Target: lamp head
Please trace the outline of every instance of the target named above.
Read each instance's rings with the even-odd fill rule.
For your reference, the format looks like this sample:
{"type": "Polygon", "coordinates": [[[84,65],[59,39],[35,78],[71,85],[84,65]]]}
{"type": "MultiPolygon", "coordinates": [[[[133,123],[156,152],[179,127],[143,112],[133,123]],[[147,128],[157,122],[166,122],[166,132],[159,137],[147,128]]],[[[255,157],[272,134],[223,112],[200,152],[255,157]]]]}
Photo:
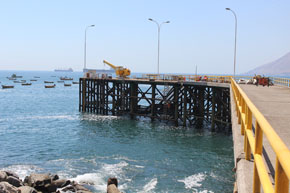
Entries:
{"type": "Polygon", "coordinates": [[[96,25],[92,25],[89,27],[94,27],[96,25]]]}
{"type": "Polygon", "coordinates": [[[170,23],[170,21],[166,21],[165,23],[170,23]]]}
{"type": "Polygon", "coordinates": [[[153,21],[153,19],[152,18],[148,18],[149,21],[153,21]]]}
{"type": "Polygon", "coordinates": [[[229,8],[224,8],[227,10],[232,10],[229,8]]]}

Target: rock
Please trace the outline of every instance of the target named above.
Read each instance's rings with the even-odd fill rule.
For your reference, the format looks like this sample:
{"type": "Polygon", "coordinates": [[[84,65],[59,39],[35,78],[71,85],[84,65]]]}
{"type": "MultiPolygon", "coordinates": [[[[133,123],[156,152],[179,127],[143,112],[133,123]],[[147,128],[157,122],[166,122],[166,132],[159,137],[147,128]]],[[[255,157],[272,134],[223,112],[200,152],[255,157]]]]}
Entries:
{"type": "Polygon", "coordinates": [[[69,191],[72,192],[76,192],[76,190],[74,186],[73,185],[69,185],[67,186],[62,189],[61,188],[61,192],[65,192],[69,191]]]}
{"type": "Polygon", "coordinates": [[[44,188],[41,190],[44,190],[48,192],[56,192],[57,188],[53,183],[51,184],[46,184],[44,188]]]}
{"type": "Polygon", "coordinates": [[[18,193],[17,188],[7,182],[0,182],[0,192],[3,193],[18,193]]]}
{"type": "Polygon", "coordinates": [[[27,186],[22,186],[17,189],[17,190],[21,192],[22,193],[37,193],[37,192],[34,188],[27,186]]]}
{"type": "Polygon", "coordinates": [[[5,171],[0,171],[0,182],[5,181],[6,181],[7,177],[8,177],[5,171]]]}
{"type": "Polygon", "coordinates": [[[51,177],[52,181],[58,180],[59,178],[59,176],[55,174],[56,175],[52,175],[51,177]]]}
{"type": "Polygon", "coordinates": [[[30,176],[26,177],[24,182],[28,184],[29,186],[34,187],[43,187],[47,184],[50,184],[51,182],[51,176],[50,178],[49,174],[30,174],[30,176]]]}
{"type": "Polygon", "coordinates": [[[20,179],[18,175],[16,173],[9,171],[5,171],[7,175],[8,176],[12,176],[18,179],[20,179]]]}
{"type": "Polygon", "coordinates": [[[122,193],[118,190],[117,186],[118,188],[118,182],[117,178],[109,178],[107,184],[107,193],[122,193]]]}
{"type": "Polygon", "coordinates": [[[111,184],[107,186],[107,193],[121,193],[118,189],[115,184],[111,184]]]}
{"type": "Polygon", "coordinates": [[[61,188],[61,192],[70,192],[85,193],[93,193],[86,188],[79,184],[76,184],[75,182],[71,182],[74,184],[71,184],[67,186],[62,189],[61,188]]]}
{"type": "Polygon", "coordinates": [[[107,182],[107,186],[110,186],[108,185],[113,184],[117,187],[118,187],[118,182],[117,178],[109,178],[107,182]]]}
{"type": "Polygon", "coordinates": [[[77,191],[90,191],[88,189],[81,185],[77,184],[74,186],[77,191]]]}
{"type": "Polygon", "coordinates": [[[8,183],[16,187],[18,187],[22,186],[22,181],[14,176],[8,176],[8,178],[6,180],[8,183]]]}
{"type": "Polygon", "coordinates": [[[58,179],[60,180],[56,180],[51,183],[53,184],[58,188],[62,188],[70,184],[72,182],[70,180],[62,179],[58,179]]]}

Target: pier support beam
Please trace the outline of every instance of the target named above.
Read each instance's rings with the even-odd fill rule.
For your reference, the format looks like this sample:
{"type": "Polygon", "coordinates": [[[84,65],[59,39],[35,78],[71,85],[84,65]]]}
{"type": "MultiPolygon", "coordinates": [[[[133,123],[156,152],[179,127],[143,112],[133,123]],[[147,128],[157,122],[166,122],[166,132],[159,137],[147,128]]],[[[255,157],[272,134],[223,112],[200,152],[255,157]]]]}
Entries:
{"type": "Polygon", "coordinates": [[[123,115],[130,114],[130,117],[134,119],[139,116],[147,117],[154,121],[156,120],[170,122],[177,126],[179,125],[188,126],[194,126],[198,128],[203,128],[204,124],[208,124],[213,130],[217,127],[224,129],[224,125],[230,126],[231,117],[230,110],[230,101],[229,88],[215,86],[211,87],[203,84],[190,83],[166,81],[142,81],[127,79],[98,79],[80,78],[79,109],[82,112],[87,112],[105,115],[123,115]]]}

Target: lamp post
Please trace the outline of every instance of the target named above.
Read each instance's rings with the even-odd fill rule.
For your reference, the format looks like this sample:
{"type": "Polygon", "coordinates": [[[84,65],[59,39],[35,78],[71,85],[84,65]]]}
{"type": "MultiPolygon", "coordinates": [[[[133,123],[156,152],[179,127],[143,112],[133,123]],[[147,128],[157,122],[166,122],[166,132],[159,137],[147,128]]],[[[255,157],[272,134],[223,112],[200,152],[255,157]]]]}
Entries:
{"type": "Polygon", "coordinates": [[[162,25],[165,24],[170,23],[170,21],[163,22],[160,24],[156,21],[151,18],[148,19],[148,20],[153,22],[156,23],[156,24],[158,28],[158,50],[157,65],[157,74],[159,74],[159,62],[160,48],[160,30],[162,25]]]}
{"type": "Polygon", "coordinates": [[[236,66],[236,51],[237,37],[237,17],[235,12],[229,8],[224,8],[227,10],[232,12],[235,18],[235,40],[234,55],[234,76],[235,78],[236,66]]]}
{"type": "Polygon", "coordinates": [[[86,72],[86,34],[89,27],[93,27],[96,25],[90,25],[86,27],[85,31],[85,35],[84,48],[84,67],[83,71],[86,72]]]}

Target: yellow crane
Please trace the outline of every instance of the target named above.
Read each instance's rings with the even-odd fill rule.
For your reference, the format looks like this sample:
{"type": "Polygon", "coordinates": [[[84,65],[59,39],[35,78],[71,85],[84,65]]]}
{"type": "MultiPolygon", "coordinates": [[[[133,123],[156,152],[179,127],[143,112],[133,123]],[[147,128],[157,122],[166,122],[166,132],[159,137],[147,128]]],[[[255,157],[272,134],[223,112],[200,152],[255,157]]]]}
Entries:
{"type": "Polygon", "coordinates": [[[130,75],[130,70],[126,68],[125,68],[122,66],[116,66],[112,64],[105,60],[103,60],[103,64],[104,63],[110,66],[110,67],[114,69],[117,76],[125,78],[130,75]]]}

